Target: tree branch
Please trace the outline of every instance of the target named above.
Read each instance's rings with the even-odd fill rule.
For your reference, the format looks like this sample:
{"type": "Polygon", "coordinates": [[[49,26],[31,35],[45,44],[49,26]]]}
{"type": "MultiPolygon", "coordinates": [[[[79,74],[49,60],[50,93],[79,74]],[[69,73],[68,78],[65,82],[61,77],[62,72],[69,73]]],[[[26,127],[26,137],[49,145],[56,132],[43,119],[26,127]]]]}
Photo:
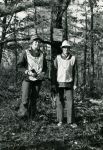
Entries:
{"type": "Polygon", "coordinates": [[[5,17],[3,16],[11,15],[18,12],[23,11],[28,8],[32,7],[34,5],[35,6],[48,7],[46,6],[50,7],[54,5],[55,5],[59,6],[60,4],[58,2],[50,0],[44,1],[46,0],[38,0],[40,1],[31,2],[19,3],[17,6],[11,7],[10,6],[6,7],[3,5],[0,6],[0,17],[5,17]]]}

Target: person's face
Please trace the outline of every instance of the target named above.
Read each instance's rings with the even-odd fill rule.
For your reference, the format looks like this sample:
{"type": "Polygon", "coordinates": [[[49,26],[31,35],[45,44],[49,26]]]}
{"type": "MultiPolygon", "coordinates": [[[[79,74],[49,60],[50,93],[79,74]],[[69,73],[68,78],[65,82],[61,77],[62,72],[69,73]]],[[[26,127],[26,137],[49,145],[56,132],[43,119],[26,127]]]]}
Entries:
{"type": "Polygon", "coordinates": [[[32,46],[31,46],[33,51],[38,51],[40,47],[40,41],[38,40],[34,41],[33,40],[32,46]]]}
{"type": "Polygon", "coordinates": [[[66,57],[70,52],[70,47],[63,47],[62,50],[63,53],[66,57]]]}

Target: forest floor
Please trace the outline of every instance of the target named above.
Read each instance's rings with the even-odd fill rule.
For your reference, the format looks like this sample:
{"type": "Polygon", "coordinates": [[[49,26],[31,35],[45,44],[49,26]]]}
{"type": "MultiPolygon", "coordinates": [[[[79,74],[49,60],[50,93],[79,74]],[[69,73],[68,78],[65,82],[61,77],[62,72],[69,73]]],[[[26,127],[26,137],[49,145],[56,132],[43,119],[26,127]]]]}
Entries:
{"type": "Polygon", "coordinates": [[[0,150],[103,150],[103,102],[102,98],[100,99],[96,99],[86,98],[82,100],[80,95],[76,93],[75,104],[75,112],[77,128],[76,125],[73,129],[70,125],[64,124],[60,127],[57,126],[55,109],[52,105],[52,101],[50,97],[49,81],[45,83],[46,82],[43,83],[42,88],[40,92],[40,96],[37,103],[38,112],[36,115],[35,119],[31,119],[23,120],[16,117],[15,113],[15,109],[18,104],[20,100],[21,94],[21,83],[18,83],[16,87],[14,88],[10,87],[10,80],[8,84],[8,82],[9,78],[5,77],[1,77],[0,80],[0,150]]]}

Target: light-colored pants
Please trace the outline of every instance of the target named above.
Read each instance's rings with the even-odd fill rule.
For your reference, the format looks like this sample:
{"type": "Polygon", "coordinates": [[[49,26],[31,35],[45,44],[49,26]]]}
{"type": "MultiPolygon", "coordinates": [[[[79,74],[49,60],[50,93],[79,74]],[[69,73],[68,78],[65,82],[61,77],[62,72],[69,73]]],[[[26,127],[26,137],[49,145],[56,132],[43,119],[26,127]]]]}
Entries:
{"type": "Polygon", "coordinates": [[[64,118],[64,108],[66,107],[67,119],[67,123],[71,123],[75,120],[72,119],[74,119],[73,110],[73,90],[72,89],[64,88],[59,88],[58,91],[57,108],[57,120],[60,122],[62,122],[64,118]],[[66,104],[67,106],[65,106],[65,98],[67,102],[66,104]]]}

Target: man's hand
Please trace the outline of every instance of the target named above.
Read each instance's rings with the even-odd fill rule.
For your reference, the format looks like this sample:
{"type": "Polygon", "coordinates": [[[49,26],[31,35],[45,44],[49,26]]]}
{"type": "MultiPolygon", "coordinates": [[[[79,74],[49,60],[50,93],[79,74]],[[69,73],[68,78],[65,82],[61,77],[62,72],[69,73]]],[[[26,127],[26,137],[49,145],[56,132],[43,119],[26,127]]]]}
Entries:
{"type": "Polygon", "coordinates": [[[25,73],[27,75],[29,70],[26,70],[25,73]]]}
{"type": "Polygon", "coordinates": [[[26,70],[25,73],[26,74],[33,77],[37,77],[37,73],[32,71],[33,70],[29,71],[31,70],[26,70]]]}
{"type": "Polygon", "coordinates": [[[75,86],[74,84],[73,89],[76,90],[77,88],[76,84],[75,86]]]}
{"type": "Polygon", "coordinates": [[[37,73],[34,73],[31,71],[30,70],[29,75],[33,77],[37,77],[37,73]]]}

